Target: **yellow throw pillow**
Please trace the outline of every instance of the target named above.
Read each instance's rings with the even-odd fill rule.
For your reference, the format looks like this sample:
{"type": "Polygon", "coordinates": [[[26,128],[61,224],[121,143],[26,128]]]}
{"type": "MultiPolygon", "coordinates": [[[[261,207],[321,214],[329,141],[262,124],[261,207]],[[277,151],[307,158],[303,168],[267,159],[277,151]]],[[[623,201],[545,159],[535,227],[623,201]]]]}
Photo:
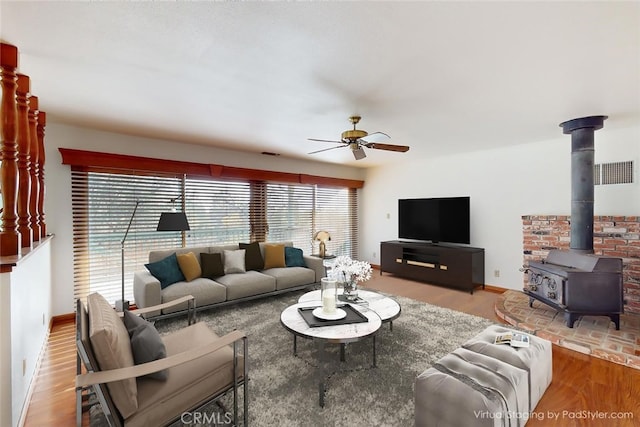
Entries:
{"type": "Polygon", "coordinates": [[[281,268],[286,267],[285,258],[284,245],[266,244],[264,248],[265,257],[264,258],[264,269],[275,268],[281,268]]]}
{"type": "Polygon", "coordinates": [[[184,254],[178,254],[177,258],[180,269],[185,277],[186,281],[191,281],[197,278],[201,277],[202,272],[200,264],[196,256],[193,252],[189,252],[184,254]]]}

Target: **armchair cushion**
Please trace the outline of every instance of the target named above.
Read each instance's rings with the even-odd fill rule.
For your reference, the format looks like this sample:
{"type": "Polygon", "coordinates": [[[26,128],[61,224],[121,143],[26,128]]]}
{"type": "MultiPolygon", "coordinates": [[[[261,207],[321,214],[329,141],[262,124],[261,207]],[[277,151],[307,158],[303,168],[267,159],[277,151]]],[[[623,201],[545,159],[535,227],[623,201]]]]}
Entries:
{"type": "Polygon", "coordinates": [[[224,265],[222,261],[222,257],[221,253],[210,253],[212,254],[201,253],[201,257],[202,277],[213,279],[224,275],[224,265]]]}
{"type": "MultiPolygon", "coordinates": [[[[233,382],[233,351],[229,346],[189,362],[170,368],[167,382],[159,382],[143,377],[139,379],[139,408],[135,415],[126,420],[126,425],[132,427],[140,427],[166,425],[178,414],[189,410],[202,400],[202,396],[210,396],[231,386],[233,382]]],[[[167,357],[215,342],[219,337],[202,322],[198,323],[163,336],[167,351],[167,357]]],[[[241,377],[244,367],[244,357],[238,356],[237,376],[241,377]]]]}
{"type": "Polygon", "coordinates": [[[286,267],[306,267],[306,264],[304,260],[303,250],[299,248],[291,247],[285,247],[284,250],[285,259],[285,263],[286,267]]]}
{"type": "MultiPolygon", "coordinates": [[[[87,302],[89,317],[89,334],[91,345],[100,369],[108,370],[134,366],[134,361],[128,332],[123,322],[108,302],[99,293],[92,293],[87,298],[87,302]]],[[[136,380],[132,378],[107,384],[112,400],[123,417],[127,417],[136,412],[138,405],[136,380]]]]}
{"type": "MultiPolygon", "coordinates": [[[[142,364],[166,357],[166,348],[159,334],[154,325],[140,317],[127,310],[124,313],[124,323],[128,331],[130,337],[131,347],[135,364],[142,364]]],[[[146,377],[165,381],[167,378],[167,371],[163,370],[147,375],[146,377]]]]}
{"type": "Polygon", "coordinates": [[[153,276],[159,280],[161,288],[163,289],[172,284],[180,281],[184,281],[185,277],[180,269],[177,259],[177,255],[174,253],[159,261],[153,263],[145,264],[145,266],[153,276]]]}
{"type": "Polygon", "coordinates": [[[264,259],[264,269],[277,268],[281,268],[286,267],[285,260],[284,245],[272,244],[266,244],[264,247],[265,256],[264,259]]]}
{"type": "Polygon", "coordinates": [[[201,277],[202,273],[201,266],[196,256],[193,252],[189,252],[184,254],[177,254],[177,259],[180,269],[184,276],[187,281],[191,281],[197,278],[201,277]]]}
{"type": "Polygon", "coordinates": [[[246,250],[245,259],[245,267],[247,271],[252,270],[260,271],[260,270],[264,269],[264,259],[263,259],[259,244],[258,242],[253,242],[251,243],[240,243],[238,248],[246,250]]]}

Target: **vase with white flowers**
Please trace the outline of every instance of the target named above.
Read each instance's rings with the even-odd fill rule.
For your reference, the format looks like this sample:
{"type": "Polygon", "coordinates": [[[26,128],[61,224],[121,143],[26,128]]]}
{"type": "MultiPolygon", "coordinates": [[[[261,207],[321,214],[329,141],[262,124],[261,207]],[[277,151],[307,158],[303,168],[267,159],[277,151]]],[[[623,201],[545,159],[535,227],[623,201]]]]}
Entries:
{"type": "Polygon", "coordinates": [[[371,265],[365,261],[352,260],[349,256],[338,256],[335,261],[332,269],[332,273],[335,279],[342,284],[344,290],[343,294],[347,300],[355,300],[358,295],[358,282],[363,282],[368,280],[371,278],[372,270],[371,265]]]}

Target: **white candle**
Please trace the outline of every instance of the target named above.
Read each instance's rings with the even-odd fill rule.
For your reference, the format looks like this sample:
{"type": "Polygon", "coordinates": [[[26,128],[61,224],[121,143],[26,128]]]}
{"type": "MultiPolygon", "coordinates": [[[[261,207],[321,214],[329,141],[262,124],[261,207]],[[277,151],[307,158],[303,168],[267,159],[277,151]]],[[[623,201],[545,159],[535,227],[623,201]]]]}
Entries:
{"type": "Polygon", "coordinates": [[[327,292],[323,295],[322,302],[323,312],[333,314],[331,313],[335,313],[336,309],[336,300],[335,295],[331,294],[327,292]]]}

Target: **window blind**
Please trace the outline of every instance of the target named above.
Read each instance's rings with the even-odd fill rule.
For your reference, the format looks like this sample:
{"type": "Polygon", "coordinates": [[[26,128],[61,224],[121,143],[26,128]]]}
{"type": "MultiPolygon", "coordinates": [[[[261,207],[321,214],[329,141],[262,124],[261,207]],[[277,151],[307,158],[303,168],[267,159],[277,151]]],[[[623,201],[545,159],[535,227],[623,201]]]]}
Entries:
{"type": "Polygon", "coordinates": [[[317,231],[324,230],[329,232],[331,239],[327,246],[328,253],[339,255],[346,255],[357,258],[357,193],[355,189],[327,187],[316,185],[300,185],[268,184],[266,197],[268,228],[268,241],[275,241],[292,240],[295,246],[303,249],[305,253],[318,253],[318,242],[313,242],[313,236],[317,231]]]}
{"type": "Polygon", "coordinates": [[[121,298],[121,257],[122,241],[135,206],[139,204],[124,245],[125,263],[125,298],[133,302],[133,273],[144,268],[150,250],[180,247],[182,243],[182,232],[156,232],[159,215],[174,208],[185,211],[190,225],[190,231],[185,232],[185,245],[200,246],[255,241],[291,241],[307,254],[317,253],[318,242],[313,242],[313,235],[320,230],[327,230],[332,238],[327,250],[333,254],[357,257],[357,190],[313,184],[292,184],[207,178],[144,172],[72,168],[72,198],[74,253],[74,298],[85,298],[90,292],[99,292],[112,303],[121,298]]]}
{"type": "Polygon", "coordinates": [[[187,178],[185,185],[185,210],[191,230],[187,232],[186,246],[201,246],[215,244],[231,244],[241,242],[248,242],[250,238],[249,213],[250,191],[250,184],[246,182],[238,182],[191,178],[187,178]]]}
{"type": "Polygon", "coordinates": [[[72,175],[72,206],[74,261],[74,298],[83,298],[91,292],[99,292],[109,301],[115,301],[121,298],[121,256],[122,242],[137,201],[140,202],[124,245],[125,291],[125,298],[132,301],[132,273],[148,262],[148,253],[151,249],[181,246],[181,232],[157,232],[156,227],[161,213],[171,210],[170,200],[180,196],[182,189],[181,178],[162,176],[141,176],[124,173],[104,173],[73,170],[72,175]]]}

